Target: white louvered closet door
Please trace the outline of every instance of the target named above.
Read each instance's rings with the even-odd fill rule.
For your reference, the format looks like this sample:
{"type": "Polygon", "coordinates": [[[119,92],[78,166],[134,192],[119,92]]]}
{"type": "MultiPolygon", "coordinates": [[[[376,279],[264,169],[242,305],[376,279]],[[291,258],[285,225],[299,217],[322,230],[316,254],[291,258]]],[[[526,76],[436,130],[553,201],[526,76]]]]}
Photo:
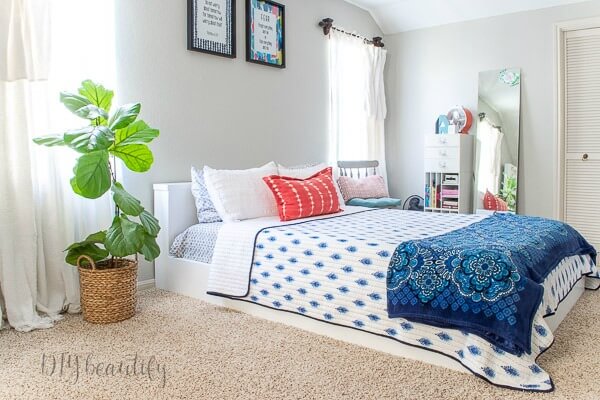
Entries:
{"type": "Polygon", "coordinates": [[[564,80],[565,130],[565,182],[564,211],[565,221],[580,231],[588,241],[600,250],[600,28],[566,32],[565,37],[564,50],[565,58],[564,62],[565,72],[564,80]]]}

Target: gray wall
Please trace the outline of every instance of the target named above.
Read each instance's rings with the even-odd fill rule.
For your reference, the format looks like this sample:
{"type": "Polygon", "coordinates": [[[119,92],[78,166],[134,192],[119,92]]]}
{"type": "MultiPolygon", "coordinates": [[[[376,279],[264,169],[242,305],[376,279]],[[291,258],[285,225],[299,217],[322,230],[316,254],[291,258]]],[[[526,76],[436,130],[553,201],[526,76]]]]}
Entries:
{"type": "Polygon", "coordinates": [[[388,175],[392,194],[404,198],[408,195],[423,192],[423,161],[424,135],[434,132],[435,119],[456,104],[464,105],[477,115],[478,85],[478,72],[508,67],[522,67],[522,121],[520,161],[519,211],[526,214],[553,217],[554,177],[556,163],[554,123],[554,23],[563,21],[600,15],[600,0],[585,3],[507,15],[387,36],[385,42],[389,51],[386,78],[389,111],[386,128],[388,175]]]}
{"type": "MultiPolygon", "coordinates": [[[[286,7],[286,28],[287,68],[283,70],[247,63],[245,59],[245,1],[237,0],[237,60],[186,51],[186,1],[142,0],[120,0],[116,2],[117,72],[119,102],[142,102],[142,118],[161,130],[161,136],[152,146],[155,156],[154,168],[146,175],[126,174],[124,179],[126,187],[141,199],[146,206],[152,206],[152,184],[160,182],[188,181],[190,164],[229,168],[253,167],[274,159],[283,163],[294,164],[325,160],[327,153],[328,107],[328,78],[327,41],[317,24],[322,18],[333,17],[338,24],[370,36],[382,35],[369,13],[340,0],[280,0],[286,7]]],[[[153,278],[153,267],[145,263],[140,272],[140,280],[153,278]]]]}

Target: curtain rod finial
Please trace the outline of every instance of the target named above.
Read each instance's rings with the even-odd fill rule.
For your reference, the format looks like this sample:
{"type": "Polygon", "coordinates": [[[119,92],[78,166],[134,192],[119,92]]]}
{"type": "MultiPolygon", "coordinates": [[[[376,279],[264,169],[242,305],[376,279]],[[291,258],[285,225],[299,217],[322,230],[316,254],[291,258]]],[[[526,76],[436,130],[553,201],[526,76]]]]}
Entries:
{"type": "Polygon", "coordinates": [[[331,18],[324,18],[320,23],[319,21],[319,26],[323,28],[324,35],[329,35],[330,32],[333,25],[334,20],[331,18]]]}
{"type": "Polygon", "coordinates": [[[383,38],[381,37],[373,37],[372,41],[373,41],[373,46],[382,48],[384,47],[384,43],[382,42],[383,38]]]}

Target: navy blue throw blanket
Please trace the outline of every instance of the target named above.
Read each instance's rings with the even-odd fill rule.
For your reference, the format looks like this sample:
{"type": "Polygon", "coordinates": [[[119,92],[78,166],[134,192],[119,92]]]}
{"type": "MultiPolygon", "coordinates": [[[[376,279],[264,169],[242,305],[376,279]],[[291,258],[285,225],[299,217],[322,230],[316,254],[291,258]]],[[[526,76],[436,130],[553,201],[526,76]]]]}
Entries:
{"type": "Polygon", "coordinates": [[[457,329],[480,336],[502,349],[513,354],[531,353],[531,331],[535,314],[542,300],[544,279],[566,257],[581,255],[591,255],[595,261],[596,251],[576,230],[564,223],[547,219],[506,214],[497,214],[471,225],[440,236],[405,242],[398,246],[390,262],[387,278],[387,296],[388,314],[390,318],[398,317],[435,326],[457,329]]]}

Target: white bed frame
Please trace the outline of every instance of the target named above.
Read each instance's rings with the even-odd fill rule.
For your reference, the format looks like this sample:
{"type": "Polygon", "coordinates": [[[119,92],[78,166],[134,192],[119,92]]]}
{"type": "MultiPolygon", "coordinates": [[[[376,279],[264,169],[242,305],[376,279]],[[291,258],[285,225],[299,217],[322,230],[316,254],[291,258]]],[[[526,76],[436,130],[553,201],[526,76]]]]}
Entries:
{"type": "MultiPolygon", "coordinates": [[[[169,257],[169,248],[175,237],[189,227],[197,223],[196,211],[190,183],[154,184],[154,198],[155,216],[159,219],[162,228],[158,240],[161,250],[161,256],[155,261],[155,275],[157,288],[200,299],[213,304],[236,310],[261,318],[295,327],[311,332],[397,356],[413,359],[463,372],[470,372],[456,361],[443,355],[404,344],[395,340],[355,329],[318,321],[301,315],[275,310],[247,302],[207,295],[206,293],[210,264],[169,257]]],[[[582,278],[561,305],[556,314],[546,319],[553,332],[572,308],[585,290],[584,280],[582,278]]]]}

